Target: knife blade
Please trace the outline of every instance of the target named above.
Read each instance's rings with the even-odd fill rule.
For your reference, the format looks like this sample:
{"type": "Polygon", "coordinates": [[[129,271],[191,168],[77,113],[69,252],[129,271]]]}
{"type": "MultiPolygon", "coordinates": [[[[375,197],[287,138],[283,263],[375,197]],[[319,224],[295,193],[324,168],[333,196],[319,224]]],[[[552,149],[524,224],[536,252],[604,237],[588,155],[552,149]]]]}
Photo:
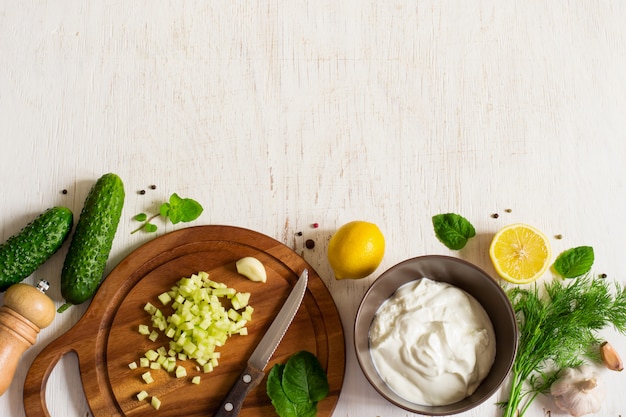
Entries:
{"type": "Polygon", "coordinates": [[[296,314],[304,297],[308,281],[308,270],[304,269],[293,289],[265,334],[249,358],[244,369],[223,401],[214,417],[233,417],[238,416],[246,395],[262,381],[265,374],[264,370],[283,337],[296,314]]]}

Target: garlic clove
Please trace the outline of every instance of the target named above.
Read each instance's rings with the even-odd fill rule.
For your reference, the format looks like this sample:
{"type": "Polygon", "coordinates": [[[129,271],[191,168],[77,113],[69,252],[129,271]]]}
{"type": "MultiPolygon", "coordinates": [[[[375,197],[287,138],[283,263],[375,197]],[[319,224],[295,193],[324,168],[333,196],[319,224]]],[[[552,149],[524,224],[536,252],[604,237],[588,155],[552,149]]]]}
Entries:
{"type": "Polygon", "coordinates": [[[261,282],[265,283],[267,279],[267,275],[264,266],[261,261],[256,258],[252,257],[246,257],[239,259],[236,263],[236,268],[238,273],[246,277],[252,281],[261,282]]]}
{"type": "Polygon", "coordinates": [[[606,395],[604,387],[597,373],[590,366],[584,365],[577,368],[570,368],[563,370],[560,377],[552,386],[550,391],[555,403],[560,409],[569,413],[575,417],[580,417],[589,414],[596,413],[600,410],[606,395]]]}
{"type": "Polygon", "coordinates": [[[604,341],[600,346],[600,354],[603,362],[608,369],[621,372],[624,368],[623,363],[621,358],[617,352],[610,343],[604,341]]]}

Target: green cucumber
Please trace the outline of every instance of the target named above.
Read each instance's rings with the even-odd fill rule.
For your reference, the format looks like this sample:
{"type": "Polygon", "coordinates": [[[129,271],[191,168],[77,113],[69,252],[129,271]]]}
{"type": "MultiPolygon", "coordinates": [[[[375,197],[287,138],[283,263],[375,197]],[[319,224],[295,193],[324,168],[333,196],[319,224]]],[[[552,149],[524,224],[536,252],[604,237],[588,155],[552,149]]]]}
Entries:
{"type": "Polygon", "coordinates": [[[20,282],[30,275],[59,249],[70,233],[73,223],[73,215],[70,209],[58,206],[49,208],[29,223],[19,232],[11,237],[0,246],[0,291],[4,291],[12,285],[20,282]]]}
{"type": "Polygon", "coordinates": [[[94,295],[101,282],[117,229],[123,208],[125,195],[123,182],[118,176],[112,173],[108,173],[99,178],[89,191],[75,229],[65,260],[61,273],[61,293],[66,302],[57,310],[60,314],[72,305],[82,304],[94,295]]]}

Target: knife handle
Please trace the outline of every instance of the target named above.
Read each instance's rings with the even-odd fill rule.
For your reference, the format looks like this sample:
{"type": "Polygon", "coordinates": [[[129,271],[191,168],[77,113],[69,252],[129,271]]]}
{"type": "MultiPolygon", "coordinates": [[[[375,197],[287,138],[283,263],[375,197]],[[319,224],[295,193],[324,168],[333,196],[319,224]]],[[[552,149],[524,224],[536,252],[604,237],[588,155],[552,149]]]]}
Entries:
{"type": "Polygon", "coordinates": [[[214,417],[233,417],[238,416],[245,398],[249,392],[251,390],[260,384],[264,377],[264,372],[253,367],[248,364],[235,383],[220,406],[214,417]]]}

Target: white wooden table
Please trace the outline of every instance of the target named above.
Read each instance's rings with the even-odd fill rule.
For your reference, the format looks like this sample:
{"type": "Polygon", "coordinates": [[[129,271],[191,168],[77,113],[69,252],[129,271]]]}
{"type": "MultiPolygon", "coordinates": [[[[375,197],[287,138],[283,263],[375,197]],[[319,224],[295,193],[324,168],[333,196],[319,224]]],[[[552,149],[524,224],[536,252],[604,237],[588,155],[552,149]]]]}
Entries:
{"type": "MultiPolygon", "coordinates": [[[[2,183],[0,238],[4,241],[45,208],[62,203],[78,213],[92,181],[108,171],[123,177],[127,191],[126,204],[107,270],[154,235],[134,234],[132,216],[153,206],[174,192],[199,200],[206,210],[194,224],[228,224],[257,230],[295,248],[321,275],[336,301],[346,332],[347,358],[345,380],[335,417],[408,416],[406,412],[389,404],[370,387],[358,367],[352,346],[352,326],[360,299],[373,280],[393,264],[414,256],[439,253],[463,257],[495,275],[486,252],[497,229],[512,222],[526,222],[561,240],[552,239],[554,253],[579,245],[593,245],[597,257],[594,270],[626,285],[623,262],[626,203],[626,3],[621,1],[586,2],[410,1],[152,1],[6,0],[0,3],[0,176],[2,183]],[[327,239],[339,225],[356,218],[376,222],[386,234],[387,251],[381,267],[370,277],[359,281],[335,281],[325,255],[327,239]],[[431,215],[450,211],[465,215],[478,229],[478,237],[460,253],[447,250],[433,235],[431,215]],[[304,249],[298,230],[318,243],[313,250],[304,249]],[[136,192],[154,184],[158,187],[142,196],[136,192]]],[[[46,391],[53,416],[89,416],[75,358],[69,355],[53,370],[46,391]]],[[[77,323],[87,304],[60,315],[22,359],[11,388],[0,398],[0,416],[23,416],[22,389],[28,366],[45,345],[77,323]]],[[[601,374],[610,391],[601,416],[626,415],[623,397],[626,375],[604,370],[601,374]]],[[[58,254],[26,281],[57,280],[64,255],[58,254]]],[[[539,397],[527,417],[560,416],[549,397],[539,397]]],[[[495,402],[506,397],[501,393],[463,417],[499,416],[495,402]]],[[[612,343],[626,357],[626,337],[606,331],[612,343]]],[[[57,285],[48,293],[58,305],[62,302],[57,285]]],[[[187,225],[161,227],[158,235],[187,225]]]]}

